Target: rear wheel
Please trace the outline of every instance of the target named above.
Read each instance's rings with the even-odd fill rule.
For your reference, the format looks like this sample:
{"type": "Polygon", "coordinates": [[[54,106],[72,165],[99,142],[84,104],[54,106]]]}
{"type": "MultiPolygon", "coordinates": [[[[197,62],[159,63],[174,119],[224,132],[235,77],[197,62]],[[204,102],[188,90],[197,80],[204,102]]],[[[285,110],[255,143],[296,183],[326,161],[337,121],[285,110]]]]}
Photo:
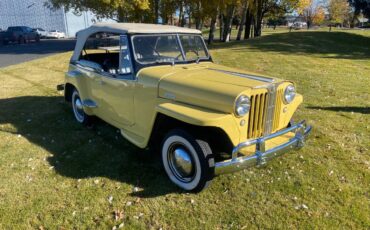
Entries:
{"type": "Polygon", "coordinates": [[[77,121],[78,122],[85,125],[89,125],[93,123],[92,122],[93,117],[86,114],[83,109],[83,102],[81,98],[80,97],[79,92],[75,89],[74,88],[72,95],[71,100],[72,98],[72,107],[75,118],[77,121]]]}
{"type": "Polygon", "coordinates": [[[211,149],[208,143],[201,139],[193,137],[192,135],[183,130],[176,129],[169,132],[164,138],[161,149],[162,161],[165,170],[170,180],[179,187],[187,191],[194,192],[199,192],[209,185],[214,176],[214,157],[211,149]]]}

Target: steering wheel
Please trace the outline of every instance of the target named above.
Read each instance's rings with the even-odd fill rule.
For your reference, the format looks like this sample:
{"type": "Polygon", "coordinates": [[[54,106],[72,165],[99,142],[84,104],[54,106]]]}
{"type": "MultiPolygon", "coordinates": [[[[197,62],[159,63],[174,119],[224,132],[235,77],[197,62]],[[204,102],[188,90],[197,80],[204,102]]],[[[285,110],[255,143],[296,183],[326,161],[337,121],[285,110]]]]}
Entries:
{"type": "Polygon", "coordinates": [[[188,52],[192,52],[193,53],[198,57],[199,57],[199,52],[196,50],[190,49],[192,50],[188,50],[188,52]]]}
{"type": "Polygon", "coordinates": [[[182,53],[181,53],[175,57],[174,60],[179,60],[180,57],[182,57],[182,53]]]}
{"type": "Polygon", "coordinates": [[[159,56],[161,56],[160,52],[158,51],[154,48],[153,47],[153,51],[159,56]]]}

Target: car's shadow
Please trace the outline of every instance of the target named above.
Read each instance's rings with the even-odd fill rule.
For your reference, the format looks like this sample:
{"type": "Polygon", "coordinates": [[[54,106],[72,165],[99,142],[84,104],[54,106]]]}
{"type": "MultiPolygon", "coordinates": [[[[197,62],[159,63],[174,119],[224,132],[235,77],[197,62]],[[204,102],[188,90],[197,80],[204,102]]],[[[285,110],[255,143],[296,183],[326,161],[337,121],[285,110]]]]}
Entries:
{"type": "Polygon", "coordinates": [[[94,127],[89,129],[80,125],[75,122],[69,106],[65,104],[63,97],[47,96],[25,96],[14,98],[0,99],[0,132],[8,132],[17,135],[21,135],[26,138],[31,142],[47,150],[50,154],[48,161],[60,175],[76,179],[102,177],[128,184],[133,187],[140,187],[139,191],[132,191],[131,195],[141,197],[153,197],[175,192],[182,192],[170,182],[162,169],[158,154],[151,153],[149,150],[141,150],[122,138],[118,130],[99,120],[94,127]],[[10,127],[9,124],[15,127],[17,131],[10,127]]]}

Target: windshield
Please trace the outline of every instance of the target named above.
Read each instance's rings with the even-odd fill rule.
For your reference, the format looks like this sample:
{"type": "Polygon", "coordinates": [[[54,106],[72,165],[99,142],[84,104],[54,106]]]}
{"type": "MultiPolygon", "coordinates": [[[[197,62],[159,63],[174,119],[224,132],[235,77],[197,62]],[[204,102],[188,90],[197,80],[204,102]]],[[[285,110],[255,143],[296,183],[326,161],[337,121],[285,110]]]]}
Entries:
{"type": "Polygon", "coordinates": [[[134,54],[135,60],[139,63],[143,65],[149,65],[161,63],[173,63],[204,60],[209,60],[209,56],[206,48],[203,41],[202,37],[199,35],[187,35],[165,34],[160,34],[158,35],[135,35],[132,40],[133,42],[134,54]]]}

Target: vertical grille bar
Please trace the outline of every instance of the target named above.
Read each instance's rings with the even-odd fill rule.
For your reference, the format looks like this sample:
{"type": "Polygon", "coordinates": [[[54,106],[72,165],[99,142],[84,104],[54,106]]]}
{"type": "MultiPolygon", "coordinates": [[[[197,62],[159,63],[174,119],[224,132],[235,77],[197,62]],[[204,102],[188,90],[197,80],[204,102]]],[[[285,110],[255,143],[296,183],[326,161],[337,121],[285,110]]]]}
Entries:
{"type": "Polygon", "coordinates": [[[255,100],[256,97],[255,96],[251,96],[251,107],[249,116],[248,129],[248,138],[252,138],[253,136],[253,123],[254,119],[255,103],[256,105],[255,100]]]}
{"type": "Polygon", "coordinates": [[[256,105],[254,113],[254,118],[255,116],[253,126],[253,137],[256,137],[258,135],[257,132],[258,123],[259,119],[260,103],[260,95],[256,95],[256,105]]]}
{"type": "Polygon", "coordinates": [[[275,103],[276,97],[276,86],[275,84],[271,84],[268,88],[268,92],[269,96],[267,108],[266,112],[265,125],[263,134],[266,135],[270,134],[272,131],[273,122],[274,118],[275,103]]]}
{"type": "Polygon", "coordinates": [[[256,135],[260,136],[262,135],[263,125],[264,121],[263,117],[264,119],[265,107],[265,102],[266,94],[261,94],[260,97],[261,95],[260,105],[259,118],[258,127],[257,131],[258,129],[258,134],[256,135]]]}
{"type": "Polygon", "coordinates": [[[280,122],[280,118],[282,102],[283,93],[283,89],[279,89],[277,92],[276,99],[276,104],[275,108],[274,117],[273,131],[275,131],[279,128],[280,122]]]}

